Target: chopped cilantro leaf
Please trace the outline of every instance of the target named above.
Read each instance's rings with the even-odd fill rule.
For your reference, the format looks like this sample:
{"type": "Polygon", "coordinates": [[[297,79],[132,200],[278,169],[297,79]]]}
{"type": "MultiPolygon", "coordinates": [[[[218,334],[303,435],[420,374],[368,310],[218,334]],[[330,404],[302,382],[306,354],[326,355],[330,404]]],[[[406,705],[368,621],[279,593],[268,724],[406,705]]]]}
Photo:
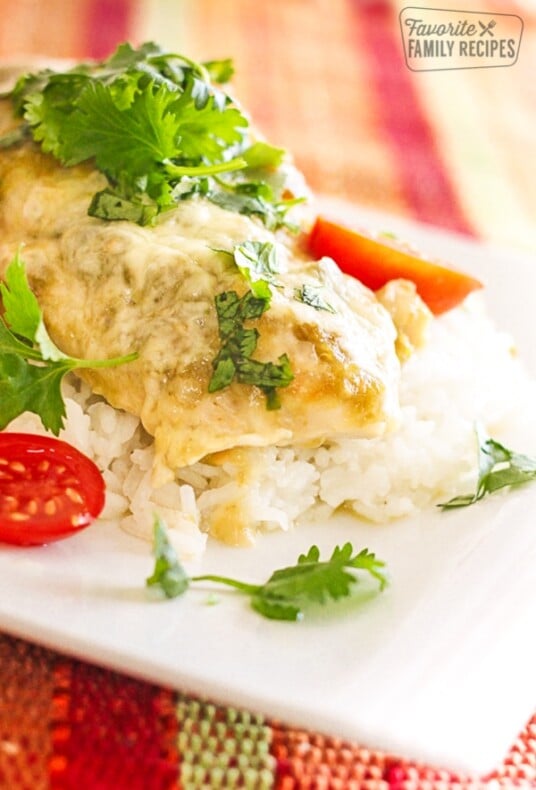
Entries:
{"type": "Polygon", "coordinates": [[[295,299],[319,310],[323,310],[332,313],[336,313],[336,310],[327,302],[323,298],[321,294],[322,287],[308,284],[303,284],[301,288],[295,290],[295,299]]]}
{"type": "Polygon", "coordinates": [[[151,224],[158,212],[157,206],[153,203],[148,203],[138,199],[134,199],[130,200],[120,194],[115,194],[112,189],[106,189],[95,194],[88,209],[88,215],[111,221],[116,220],[126,220],[143,226],[151,224]]]}
{"type": "Polygon", "coordinates": [[[259,335],[257,329],[244,327],[244,321],[258,319],[269,307],[269,298],[256,295],[253,291],[248,291],[241,297],[233,290],[216,295],[215,302],[219,328],[219,335],[222,342],[220,350],[213,362],[213,373],[207,390],[212,393],[225,388],[235,379],[242,384],[256,385],[266,394],[268,410],[278,409],[281,405],[274,389],[288,386],[294,378],[288,357],[282,354],[277,363],[256,361],[251,358],[256,348],[259,335]]]}
{"type": "Polygon", "coordinates": [[[220,179],[208,192],[207,196],[209,200],[224,209],[251,216],[258,216],[269,230],[274,230],[283,226],[295,231],[297,227],[286,219],[286,215],[293,206],[303,202],[304,198],[286,199],[277,199],[271,187],[266,182],[251,182],[227,181],[224,188],[220,179]]]}
{"type": "Polygon", "coordinates": [[[253,293],[258,297],[267,299],[271,298],[270,284],[276,284],[276,277],[280,269],[276,246],[270,242],[247,241],[242,244],[236,245],[232,253],[236,264],[241,273],[249,284],[253,293]]]}
{"type": "Polygon", "coordinates": [[[177,555],[169,540],[164,522],[159,515],[155,515],[153,531],[153,549],[155,557],[155,566],[152,574],[146,581],[147,586],[158,586],[168,598],[173,598],[182,594],[188,589],[190,581],[186,573],[179,562],[177,555]]]}
{"type": "Polygon", "coordinates": [[[536,480],[536,459],[510,450],[495,440],[486,435],[482,429],[478,426],[477,433],[479,450],[478,455],[478,463],[479,471],[476,489],[474,493],[458,496],[438,506],[445,510],[468,506],[480,500],[484,497],[506,487],[517,486],[536,480]]]}

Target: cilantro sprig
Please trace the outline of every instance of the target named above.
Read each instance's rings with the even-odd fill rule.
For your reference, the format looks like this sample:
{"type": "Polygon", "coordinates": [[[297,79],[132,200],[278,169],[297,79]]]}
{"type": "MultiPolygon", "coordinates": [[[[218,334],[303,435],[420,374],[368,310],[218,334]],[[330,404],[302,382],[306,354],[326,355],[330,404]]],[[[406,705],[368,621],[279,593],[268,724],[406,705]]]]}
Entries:
{"type": "Polygon", "coordinates": [[[477,429],[478,448],[478,478],[475,493],[457,496],[448,501],[439,505],[443,510],[453,509],[468,506],[506,487],[518,486],[536,480],[536,459],[510,450],[489,436],[488,437],[479,425],[477,429]]]}
{"type": "Polygon", "coordinates": [[[282,162],[284,151],[269,144],[252,140],[247,115],[219,86],[232,76],[232,63],[228,60],[198,63],[181,55],[165,52],[150,41],[136,49],[123,43],[110,58],[95,64],[81,64],[68,71],[59,73],[47,69],[21,77],[10,95],[15,113],[23,120],[19,128],[0,139],[0,147],[15,145],[28,136],[67,167],[90,161],[107,177],[108,187],[94,195],[88,210],[89,215],[108,220],[126,219],[143,225],[152,223],[160,212],[173,208],[178,201],[200,194],[229,210],[258,216],[272,229],[286,223],[286,213],[296,200],[283,198],[284,185],[271,178],[282,162]]]}
{"type": "Polygon", "coordinates": [[[65,375],[75,369],[117,366],[137,359],[136,353],[105,360],[88,360],[73,358],[64,354],[51,340],[44,323],[42,313],[35,295],[30,289],[21,256],[18,252],[5,272],[5,282],[0,283],[0,294],[4,307],[4,313],[0,318],[0,431],[19,415],[27,411],[37,414],[45,428],[58,435],[63,426],[66,413],[61,390],[61,383],[65,375]]]}
{"type": "Polygon", "coordinates": [[[184,594],[195,582],[211,582],[230,587],[249,597],[251,607],[264,617],[275,620],[298,621],[303,619],[308,608],[312,605],[324,605],[350,596],[359,579],[355,572],[364,571],[379,583],[379,589],[383,590],[388,584],[384,568],[385,564],[366,548],[355,554],[351,543],[335,547],[329,559],[321,561],[318,546],[312,545],[306,554],[301,554],[295,565],[275,570],[264,584],[252,584],[222,575],[206,574],[189,577],[180,563],[167,535],[164,521],[157,514],[154,521],[154,545],[155,565],[153,573],[146,581],[146,585],[159,587],[167,598],[173,598],[184,594]]]}

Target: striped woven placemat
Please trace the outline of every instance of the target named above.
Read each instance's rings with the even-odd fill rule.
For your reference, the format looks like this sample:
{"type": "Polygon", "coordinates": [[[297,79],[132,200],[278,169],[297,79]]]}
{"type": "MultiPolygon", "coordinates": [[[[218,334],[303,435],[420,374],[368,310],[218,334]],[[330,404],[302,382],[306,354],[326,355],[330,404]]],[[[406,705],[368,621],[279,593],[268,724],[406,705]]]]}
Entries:
{"type": "Polygon", "coordinates": [[[137,681],[112,671],[98,668],[9,636],[0,636],[0,787],[9,790],[154,790],[226,788],[345,790],[505,790],[536,787],[536,716],[513,745],[503,764],[487,778],[463,777],[322,735],[291,728],[243,710],[220,706],[190,697],[184,693],[137,681]]]}

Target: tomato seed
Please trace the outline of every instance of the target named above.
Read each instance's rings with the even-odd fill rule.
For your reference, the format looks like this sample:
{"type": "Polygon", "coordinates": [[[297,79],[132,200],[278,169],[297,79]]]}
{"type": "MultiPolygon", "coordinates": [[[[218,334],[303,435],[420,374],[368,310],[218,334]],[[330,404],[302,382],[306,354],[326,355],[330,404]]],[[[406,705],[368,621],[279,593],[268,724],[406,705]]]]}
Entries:
{"type": "Polygon", "coordinates": [[[47,460],[42,460],[37,466],[37,470],[41,472],[46,472],[49,470],[50,466],[50,462],[47,460]]]}
{"type": "Polygon", "coordinates": [[[30,517],[29,515],[25,513],[21,513],[20,511],[16,511],[11,513],[7,514],[9,519],[13,521],[25,521],[29,519],[30,517]]]}
{"type": "Polygon", "coordinates": [[[12,471],[16,472],[23,473],[26,471],[26,466],[22,463],[19,461],[13,461],[9,463],[9,467],[12,471]]]}
{"type": "Polygon", "coordinates": [[[74,503],[79,504],[83,504],[84,500],[82,496],[74,489],[70,487],[65,489],[65,495],[74,503]]]}
{"type": "Polygon", "coordinates": [[[30,500],[26,505],[25,510],[28,514],[32,515],[36,514],[38,509],[36,500],[30,500]]]}
{"type": "Polygon", "coordinates": [[[7,466],[9,462],[5,458],[1,457],[0,458],[0,466],[7,466]]]}
{"type": "Polygon", "coordinates": [[[7,510],[12,510],[17,507],[18,501],[15,496],[7,495],[2,496],[2,503],[3,507],[7,510]]]}
{"type": "Polygon", "coordinates": [[[53,499],[48,499],[45,503],[43,508],[46,515],[54,515],[56,512],[57,508],[56,503],[53,499]]]}

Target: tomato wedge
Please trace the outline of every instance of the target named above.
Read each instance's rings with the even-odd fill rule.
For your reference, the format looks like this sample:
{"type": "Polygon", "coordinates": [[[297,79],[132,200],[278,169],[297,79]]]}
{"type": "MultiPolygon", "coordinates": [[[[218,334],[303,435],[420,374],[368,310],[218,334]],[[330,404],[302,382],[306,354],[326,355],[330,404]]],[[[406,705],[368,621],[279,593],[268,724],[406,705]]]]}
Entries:
{"type": "Polygon", "coordinates": [[[37,545],[65,538],[88,526],[102,511],[105,499],[105,484],[99,469],[91,460],[66,442],[53,438],[30,434],[2,432],[0,436],[0,542],[18,545],[37,545]]]}
{"type": "Polygon", "coordinates": [[[333,258],[343,272],[353,276],[372,290],[377,290],[385,285],[389,280],[403,278],[414,282],[420,296],[434,314],[438,315],[451,309],[461,303],[470,292],[483,287],[481,282],[461,272],[428,261],[397,248],[366,237],[349,228],[330,221],[318,216],[308,239],[308,245],[311,252],[318,258],[325,256],[333,258]]]}

